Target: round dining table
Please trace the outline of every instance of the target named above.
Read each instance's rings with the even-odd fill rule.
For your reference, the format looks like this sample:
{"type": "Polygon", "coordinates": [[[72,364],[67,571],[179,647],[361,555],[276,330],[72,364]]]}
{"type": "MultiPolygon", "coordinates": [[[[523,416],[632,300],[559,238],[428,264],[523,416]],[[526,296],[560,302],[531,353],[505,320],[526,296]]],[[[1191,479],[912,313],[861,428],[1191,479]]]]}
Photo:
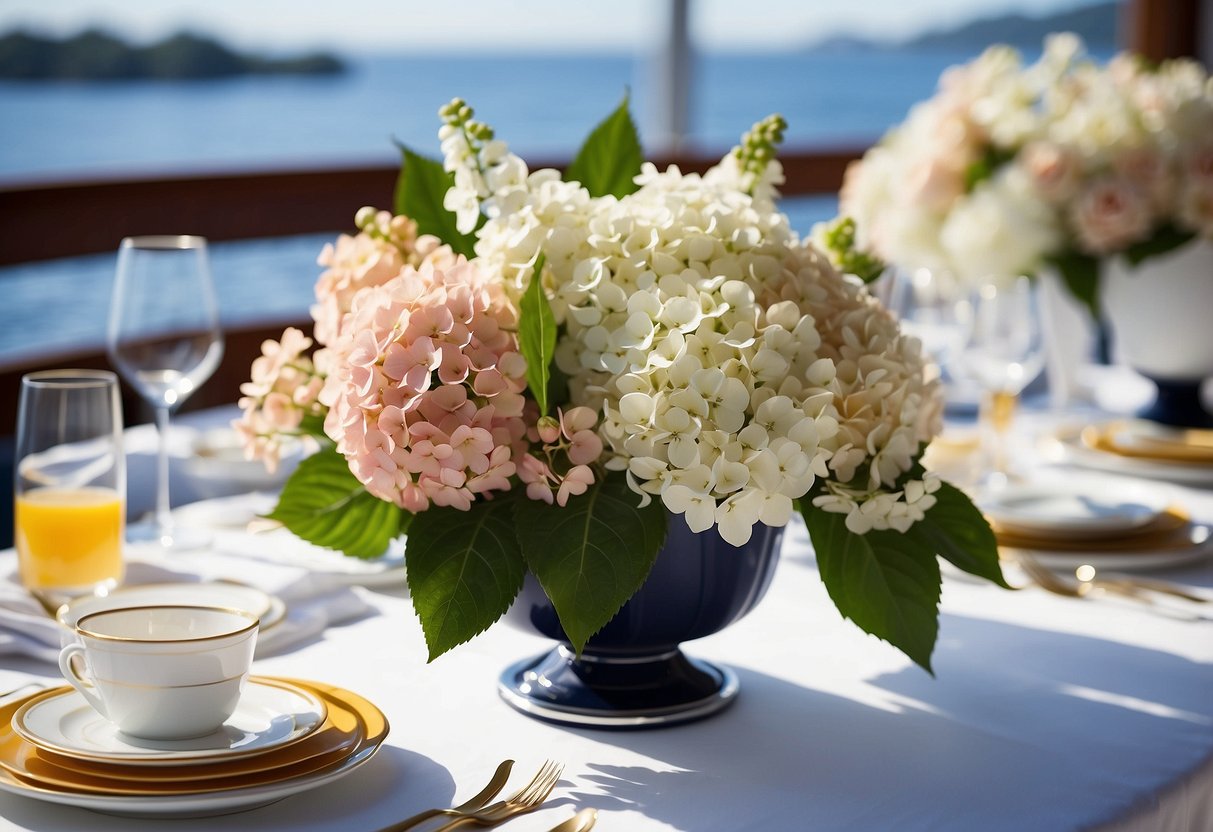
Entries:
{"type": "MultiPolygon", "coordinates": [[[[596,808],[601,832],[808,830],[897,830],[897,832],[1062,832],[1064,830],[1194,832],[1213,829],[1213,605],[1162,598],[1155,604],[1105,597],[1066,598],[1030,584],[1016,570],[1007,574],[1020,589],[1007,590],[945,570],[933,677],[896,650],[842,619],[824,590],[804,524],[796,519],[785,538],[773,585],[752,613],[718,634],[684,645],[687,654],[730,666],[741,681],[735,704],[705,721],[651,730],[612,731],[551,725],[517,712],[498,696],[497,677],[518,660],[550,650],[552,642],[503,622],[430,663],[400,563],[385,562],[381,570],[343,571],[339,554],[310,551],[283,531],[249,532],[242,523],[265,505],[266,495],[223,494],[214,477],[191,477],[189,435],[225,414],[182,419],[173,452],[176,500],[184,517],[215,534],[208,548],[163,556],[162,563],[183,574],[258,584],[271,571],[292,567],[323,574],[331,563],[365,605],[361,612],[254,662],[253,673],[300,678],[344,687],[375,703],[390,721],[390,735],[374,758],[344,778],[272,804],[220,818],[129,819],[0,792],[0,830],[320,830],[370,832],[431,807],[451,806],[479,791],[502,760],[516,760],[508,791],[522,784],[548,759],[564,764],[561,782],[538,811],[508,821],[509,832],[546,832],[581,808],[596,808]]],[[[152,435],[146,427],[129,430],[130,510],[147,508],[151,492],[152,435]]],[[[0,654],[0,692],[30,681],[59,685],[58,668],[36,657],[0,654]]],[[[1151,574],[1213,600],[1213,557],[1199,557],[1151,574]]],[[[1156,482],[1198,522],[1213,523],[1213,490],[1156,482]]],[[[0,576],[15,582],[15,553],[0,552],[0,576]]],[[[226,487],[229,493],[250,484],[236,475],[226,487]]]]}

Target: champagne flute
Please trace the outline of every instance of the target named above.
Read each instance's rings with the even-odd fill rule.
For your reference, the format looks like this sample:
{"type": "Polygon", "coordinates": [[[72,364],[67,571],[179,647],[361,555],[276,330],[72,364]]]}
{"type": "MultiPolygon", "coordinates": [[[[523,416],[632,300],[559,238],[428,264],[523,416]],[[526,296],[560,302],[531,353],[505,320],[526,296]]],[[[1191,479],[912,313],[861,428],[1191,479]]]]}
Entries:
{"type": "Polygon", "coordinates": [[[205,237],[183,235],[130,237],[120,244],[107,333],[107,355],[124,379],[154,408],[159,441],[155,508],[152,523],[133,524],[128,530],[128,539],[157,541],[164,549],[190,548],[206,544],[204,539],[173,528],[169,494],[168,435],[170,415],[217,369],[224,348],[205,237]]]}
{"type": "Polygon", "coordinates": [[[22,376],[18,412],[15,477],[15,537],[21,583],[50,610],[78,595],[104,594],[121,580],[123,572],[122,548],[125,494],[125,459],[122,446],[122,417],[117,375],[106,371],[78,370],[51,370],[22,376]]]}
{"type": "Polygon", "coordinates": [[[982,283],[972,295],[969,322],[961,359],[968,373],[982,388],[982,399],[978,412],[981,440],[981,470],[978,481],[978,488],[997,489],[1016,477],[1007,455],[1007,440],[1021,393],[1043,369],[1044,353],[1036,286],[1029,278],[1020,276],[1012,279],[982,283]]]}

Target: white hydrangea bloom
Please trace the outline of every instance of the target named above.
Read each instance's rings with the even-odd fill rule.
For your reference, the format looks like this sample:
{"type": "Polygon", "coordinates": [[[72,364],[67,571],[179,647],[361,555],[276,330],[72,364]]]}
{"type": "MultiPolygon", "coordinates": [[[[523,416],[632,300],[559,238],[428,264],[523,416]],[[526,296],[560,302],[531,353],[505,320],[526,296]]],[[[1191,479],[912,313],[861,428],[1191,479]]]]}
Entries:
{"type": "Polygon", "coordinates": [[[521,178],[516,169],[487,177],[496,207],[478,234],[477,256],[506,280],[508,292],[518,298],[528,283],[539,251],[546,257],[542,280],[557,320],[564,328],[555,359],[569,379],[572,402],[601,412],[600,432],[614,469],[621,470],[644,502],[656,497],[698,531],[715,524],[726,541],[738,546],[749,539],[754,524],[785,525],[795,505],[821,479],[854,486],[865,494],[889,493],[910,466],[919,446],[939,431],[941,402],[936,385],[926,382],[919,343],[899,334],[895,321],[857,283],[840,276],[818,251],[798,240],[772,202],[781,174],[777,167],[750,177],[729,157],[704,176],[644,165],[636,180],[639,190],[623,198],[592,198],[579,184],[561,182],[554,172],[538,171],[521,178]]]}

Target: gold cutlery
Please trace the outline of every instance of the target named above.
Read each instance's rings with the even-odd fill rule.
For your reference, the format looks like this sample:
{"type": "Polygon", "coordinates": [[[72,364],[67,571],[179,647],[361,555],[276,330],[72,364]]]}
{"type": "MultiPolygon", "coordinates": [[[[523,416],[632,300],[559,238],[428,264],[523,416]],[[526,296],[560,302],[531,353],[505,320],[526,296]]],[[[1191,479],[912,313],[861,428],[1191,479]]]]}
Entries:
{"type": "Polygon", "coordinates": [[[1092,566],[1083,564],[1075,570],[1075,576],[1079,582],[1100,586],[1116,585],[1135,589],[1139,589],[1169,595],[1195,603],[1213,603],[1212,599],[1191,592],[1176,584],[1166,581],[1147,577],[1123,575],[1118,573],[1099,572],[1092,566]]]}
{"type": "MultiPolygon", "coordinates": [[[[1094,588],[1090,583],[1072,583],[1061,577],[1028,555],[1018,551],[1013,559],[1030,581],[1046,591],[1062,596],[1079,598],[1089,596],[1094,588]]],[[[1124,589],[1121,593],[1132,597],[1134,593],[1124,589]]]]}
{"type": "Polygon", "coordinates": [[[442,815],[463,814],[481,809],[504,788],[514,765],[514,760],[504,760],[497,768],[489,782],[481,791],[465,802],[449,809],[436,808],[425,811],[379,830],[379,832],[398,832],[412,828],[429,819],[442,815]]]}
{"type": "Polygon", "coordinates": [[[433,832],[447,832],[465,825],[494,826],[516,816],[536,809],[544,802],[556,785],[563,770],[563,766],[549,760],[543,766],[533,779],[518,792],[502,801],[493,804],[481,810],[464,813],[438,828],[433,832]]]}
{"type": "Polygon", "coordinates": [[[595,825],[597,818],[597,811],[591,808],[587,808],[578,812],[573,816],[549,830],[549,832],[587,832],[595,825]]]}
{"type": "Polygon", "coordinates": [[[1098,597],[1101,592],[1120,596],[1142,604],[1158,613],[1183,620],[1209,620],[1207,616],[1195,611],[1184,610],[1172,605],[1158,604],[1146,590],[1127,582],[1101,580],[1097,581],[1072,581],[1057,574],[1021,551],[1014,556],[1014,561],[1034,584],[1051,593],[1067,597],[1080,598],[1098,597]]]}

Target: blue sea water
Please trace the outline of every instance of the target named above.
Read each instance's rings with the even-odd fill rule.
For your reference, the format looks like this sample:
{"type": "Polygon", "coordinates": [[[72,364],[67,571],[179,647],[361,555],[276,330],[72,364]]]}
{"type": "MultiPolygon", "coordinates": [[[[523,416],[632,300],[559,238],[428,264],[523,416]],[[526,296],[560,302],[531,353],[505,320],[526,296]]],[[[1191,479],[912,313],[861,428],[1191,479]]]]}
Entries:
{"type": "MultiPolygon", "coordinates": [[[[629,92],[645,147],[653,147],[655,104],[649,57],[621,55],[569,57],[373,57],[353,59],[349,73],[336,77],[249,78],[208,82],[89,84],[0,84],[0,185],[37,181],[145,176],[168,172],[394,163],[394,139],[436,155],[437,108],[455,95],[463,96],[525,158],[557,159],[571,156],[587,132],[629,92]]],[[[789,122],[787,146],[853,146],[873,142],[915,102],[931,95],[941,71],[972,54],[871,51],[828,55],[801,53],[700,55],[696,60],[691,102],[691,148],[724,153],[750,124],[771,112],[781,112],[789,122]]],[[[0,307],[0,360],[16,360],[30,354],[102,344],[115,257],[112,253],[0,269],[0,284],[8,301],[0,307]]],[[[226,323],[304,317],[317,271],[314,258],[329,235],[306,235],[273,240],[215,244],[212,261],[226,323]]],[[[805,233],[814,221],[834,215],[835,200],[826,197],[789,200],[785,206],[796,228],[805,233]]],[[[70,216],[62,229],[46,233],[70,233],[70,216]]]]}

